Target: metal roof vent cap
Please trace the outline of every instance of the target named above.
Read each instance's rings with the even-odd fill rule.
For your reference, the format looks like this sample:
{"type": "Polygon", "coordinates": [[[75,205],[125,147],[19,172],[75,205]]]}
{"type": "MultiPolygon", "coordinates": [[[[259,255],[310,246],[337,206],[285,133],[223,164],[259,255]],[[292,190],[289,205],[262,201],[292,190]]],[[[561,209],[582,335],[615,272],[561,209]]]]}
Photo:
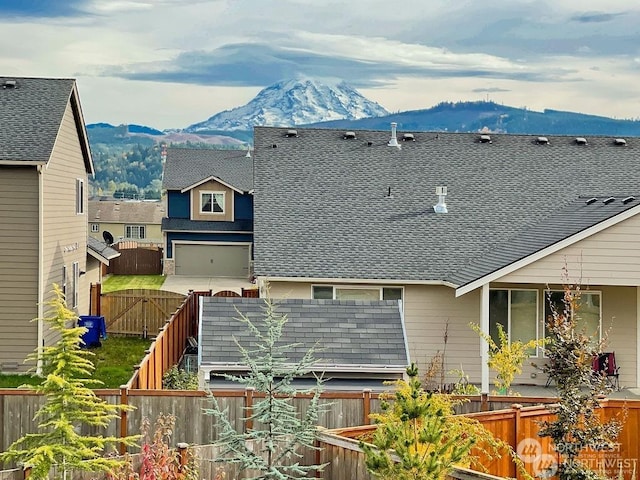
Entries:
{"type": "Polygon", "coordinates": [[[626,140],[623,138],[617,138],[614,140],[614,144],[617,146],[626,146],[627,144],[626,140]]]}
{"type": "Polygon", "coordinates": [[[247,152],[245,156],[247,158],[251,158],[251,149],[249,146],[247,149],[247,152]]]}
{"type": "Polygon", "coordinates": [[[434,212],[440,214],[444,214],[448,213],[448,211],[446,203],[445,198],[447,194],[447,186],[436,186],[436,195],[438,195],[438,202],[434,207],[433,205],[434,212]]]}
{"type": "Polygon", "coordinates": [[[356,133],[353,131],[346,131],[343,136],[343,139],[356,139],[356,133]]]}
{"type": "Polygon", "coordinates": [[[402,137],[402,142],[411,141],[415,142],[416,141],[415,137],[413,133],[404,133],[402,137]]]}
{"type": "Polygon", "coordinates": [[[549,143],[548,137],[540,136],[538,137],[537,138],[536,143],[540,145],[548,145],[549,143]]]}
{"type": "Polygon", "coordinates": [[[587,139],[583,137],[577,137],[575,140],[576,144],[579,145],[587,145],[587,139]]]}
{"type": "Polygon", "coordinates": [[[3,88],[6,89],[13,89],[17,87],[17,81],[15,80],[6,80],[3,85],[3,88]]]}
{"type": "Polygon", "coordinates": [[[285,135],[287,138],[298,137],[298,133],[297,130],[293,129],[288,129],[285,135]]]}
{"type": "Polygon", "coordinates": [[[397,139],[397,123],[392,121],[391,126],[391,138],[388,143],[387,146],[398,147],[399,145],[397,139]]]}
{"type": "Polygon", "coordinates": [[[480,136],[479,141],[481,143],[487,143],[491,144],[492,142],[490,135],[487,135],[485,134],[480,136]]]}

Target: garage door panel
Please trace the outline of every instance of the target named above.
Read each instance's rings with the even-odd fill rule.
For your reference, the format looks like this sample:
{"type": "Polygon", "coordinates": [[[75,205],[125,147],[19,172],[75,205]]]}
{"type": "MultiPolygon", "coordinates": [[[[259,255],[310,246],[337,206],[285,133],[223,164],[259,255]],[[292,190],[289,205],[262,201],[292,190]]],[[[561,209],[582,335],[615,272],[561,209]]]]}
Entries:
{"type": "Polygon", "coordinates": [[[217,277],[235,277],[244,278],[248,277],[250,253],[249,245],[199,245],[177,244],[174,251],[175,263],[175,274],[180,275],[208,276],[217,277]]]}

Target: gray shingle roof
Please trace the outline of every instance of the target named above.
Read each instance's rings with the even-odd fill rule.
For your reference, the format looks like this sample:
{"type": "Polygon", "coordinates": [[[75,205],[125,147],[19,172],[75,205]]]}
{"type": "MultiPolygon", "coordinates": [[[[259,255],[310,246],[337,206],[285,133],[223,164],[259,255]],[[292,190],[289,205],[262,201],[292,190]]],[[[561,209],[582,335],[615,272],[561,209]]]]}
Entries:
{"type": "MultiPolygon", "coordinates": [[[[297,362],[309,348],[317,345],[321,350],[314,355],[320,365],[334,365],[355,366],[372,366],[382,368],[406,366],[408,357],[398,303],[391,301],[358,301],[285,299],[277,301],[276,313],[287,315],[288,320],[283,330],[282,344],[300,343],[289,352],[291,362],[297,362]]],[[[265,304],[263,299],[203,297],[200,345],[203,365],[241,363],[241,357],[233,340],[234,336],[244,347],[249,347],[255,338],[238,319],[238,311],[248,317],[258,327],[263,326],[265,304]]]]}
{"type": "Polygon", "coordinates": [[[122,201],[88,201],[88,222],[124,223],[160,224],[165,213],[164,202],[122,201]]]}
{"type": "Polygon", "coordinates": [[[167,150],[167,157],[163,174],[163,188],[167,190],[181,190],[197,183],[213,175],[228,184],[244,192],[250,191],[253,187],[253,159],[246,157],[246,151],[234,150],[218,150],[173,148],[167,150]]]}
{"type": "Polygon", "coordinates": [[[70,99],[75,83],[74,79],[0,77],[0,146],[0,161],[18,161],[47,162],[50,157],[66,107],[70,99]],[[5,82],[16,80],[16,88],[4,88],[5,82]]]}
{"type": "Polygon", "coordinates": [[[194,221],[189,219],[173,218],[162,218],[161,230],[166,231],[212,232],[225,231],[252,232],[253,226],[253,222],[249,220],[221,221],[194,221]]]}
{"type": "MultiPolygon", "coordinates": [[[[537,144],[537,136],[491,134],[491,143],[480,143],[478,134],[412,132],[416,141],[402,142],[403,130],[397,134],[401,148],[389,147],[390,131],[357,131],[357,140],[346,140],[342,130],[297,128],[298,137],[286,138],[286,129],[257,126],[254,130],[255,158],[254,249],[255,271],[258,276],[374,279],[428,281],[465,281],[462,272],[476,260],[496,250],[504,251],[491,266],[479,268],[474,275],[513,259],[516,253],[506,248],[511,238],[536,225],[576,200],[580,196],[625,196],[638,191],[637,179],[640,172],[640,138],[627,139],[626,146],[616,146],[613,138],[589,137],[587,145],[578,145],[572,136],[547,136],[549,145],[537,144]],[[448,214],[435,214],[432,207],[437,203],[435,186],[448,186],[448,214]],[[386,198],[390,188],[392,197],[386,198]]],[[[542,230],[531,229],[528,241],[520,240],[521,254],[532,253],[553,240],[554,236],[542,230]]],[[[560,236],[570,235],[582,214],[580,210],[570,208],[559,219],[566,224],[560,236]]]]}
{"type": "Polygon", "coordinates": [[[92,237],[87,237],[87,246],[89,250],[106,261],[110,260],[117,257],[121,255],[118,251],[108,246],[104,243],[92,237]]]}

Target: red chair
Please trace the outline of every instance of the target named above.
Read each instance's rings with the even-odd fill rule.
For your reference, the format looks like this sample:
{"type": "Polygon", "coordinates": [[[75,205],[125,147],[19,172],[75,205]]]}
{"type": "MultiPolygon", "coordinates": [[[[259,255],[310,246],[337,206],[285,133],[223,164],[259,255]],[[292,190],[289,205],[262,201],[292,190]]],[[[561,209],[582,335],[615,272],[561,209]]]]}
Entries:
{"type": "Polygon", "coordinates": [[[620,390],[619,381],[619,368],[616,363],[614,352],[603,352],[594,357],[592,365],[594,372],[598,374],[606,377],[607,382],[614,390],[620,390]]]}

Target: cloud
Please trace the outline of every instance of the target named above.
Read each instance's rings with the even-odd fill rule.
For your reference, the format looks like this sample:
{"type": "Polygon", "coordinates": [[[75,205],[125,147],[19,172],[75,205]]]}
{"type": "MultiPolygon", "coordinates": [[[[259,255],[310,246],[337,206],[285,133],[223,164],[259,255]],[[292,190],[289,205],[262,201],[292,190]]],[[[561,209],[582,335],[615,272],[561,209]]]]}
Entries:
{"type": "Polygon", "coordinates": [[[571,21],[575,22],[584,23],[599,23],[608,22],[613,20],[618,17],[626,14],[623,13],[617,13],[613,14],[609,13],[583,13],[571,17],[571,21]]]}
{"type": "Polygon", "coordinates": [[[0,1],[0,15],[8,17],[17,17],[54,18],[84,15],[87,0],[16,0],[12,1],[0,1]]]}
{"type": "Polygon", "coordinates": [[[510,89],[506,89],[497,87],[491,87],[489,88],[476,88],[472,90],[472,92],[477,93],[493,93],[508,92],[512,91],[510,89]]]}

